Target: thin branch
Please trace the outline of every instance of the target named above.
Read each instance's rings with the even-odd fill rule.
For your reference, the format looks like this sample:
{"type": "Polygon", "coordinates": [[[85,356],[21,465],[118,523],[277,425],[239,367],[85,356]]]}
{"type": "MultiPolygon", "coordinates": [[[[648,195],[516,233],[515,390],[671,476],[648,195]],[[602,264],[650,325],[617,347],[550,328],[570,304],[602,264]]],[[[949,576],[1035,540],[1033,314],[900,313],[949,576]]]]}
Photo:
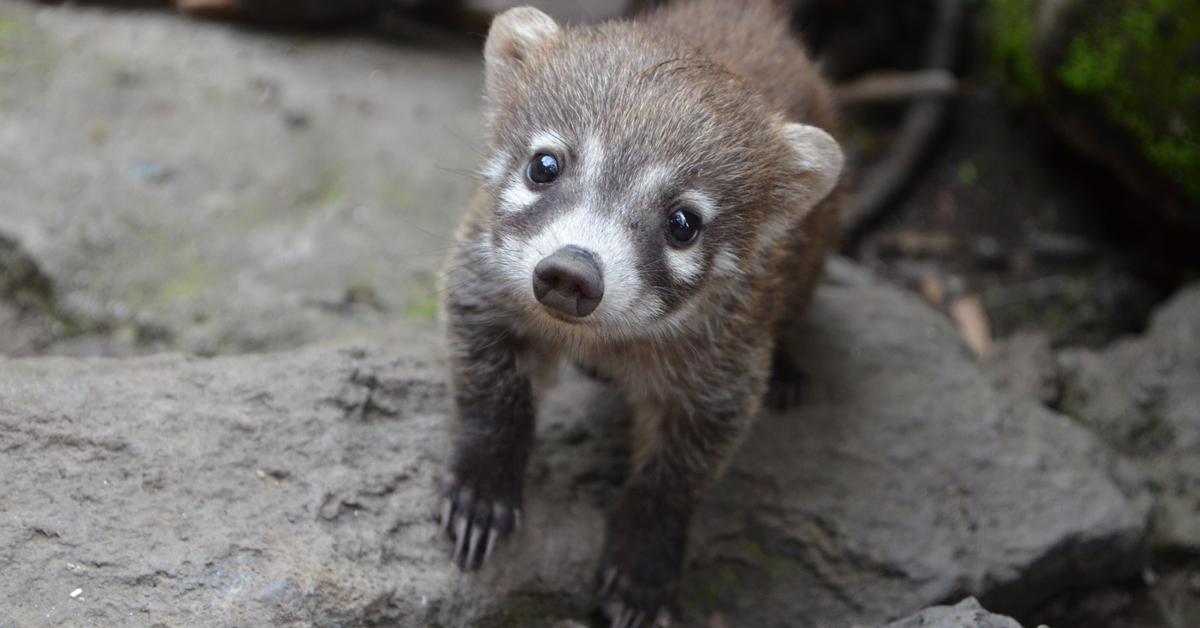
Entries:
{"type": "Polygon", "coordinates": [[[915,98],[945,98],[955,95],[959,84],[957,78],[949,71],[942,69],[929,69],[911,72],[882,72],[868,74],[853,81],[837,87],[837,101],[844,106],[851,106],[909,100],[915,98]]]}
{"type": "MultiPolygon", "coordinates": [[[[867,230],[881,219],[917,169],[937,132],[941,127],[949,108],[947,99],[928,97],[913,103],[906,112],[900,131],[889,156],[864,175],[862,184],[843,218],[842,225],[846,250],[853,250],[867,230]]],[[[963,11],[963,0],[939,0],[935,26],[926,56],[926,70],[951,71],[955,60],[963,11]]]]}

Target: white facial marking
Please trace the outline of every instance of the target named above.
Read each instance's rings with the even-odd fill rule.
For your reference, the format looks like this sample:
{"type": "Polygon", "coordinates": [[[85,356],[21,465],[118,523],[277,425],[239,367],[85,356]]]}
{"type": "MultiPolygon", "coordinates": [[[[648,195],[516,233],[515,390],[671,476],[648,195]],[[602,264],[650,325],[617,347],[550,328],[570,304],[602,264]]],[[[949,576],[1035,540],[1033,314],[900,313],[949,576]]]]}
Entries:
{"type": "Polygon", "coordinates": [[[671,180],[675,175],[675,169],[664,166],[653,166],[644,171],[636,184],[632,198],[639,202],[653,199],[671,180]]]}
{"type": "Polygon", "coordinates": [[[719,213],[719,209],[715,201],[706,193],[700,190],[692,189],[682,193],[679,198],[680,202],[694,208],[705,224],[713,222],[717,217],[719,213]]]}
{"type": "Polygon", "coordinates": [[[487,161],[481,170],[479,174],[483,176],[487,184],[495,188],[500,186],[505,177],[507,164],[509,159],[507,154],[500,152],[487,161]]]}
{"type": "Polygon", "coordinates": [[[605,156],[605,149],[603,143],[597,135],[591,134],[586,139],[581,149],[582,176],[585,188],[593,196],[600,186],[605,156]]]}
{"type": "Polygon", "coordinates": [[[626,232],[606,217],[591,210],[585,205],[574,208],[554,221],[528,241],[519,241],[510,237],[503,238],[496,252],[496,259],[510,280],[527,292],[531,301],[535,299],[532,290],[533,271],[539,261],[566,246],[573,245],[586,249],[594,254],[601,268],[604,285],[604,295],[598,308],[586,320],[617,323],[629,320],[631,312],[643,316],[651,316],[661,311],[661,301],[638,298],[643,289],[636,251],[626,232]]]}
{"type": "Polygon", "coordinates": [[[704,271],[702,251],[699,247],[694,246],[683,250],[669,247],[666,250],[666,260],[668,269],[677,281],[687,284],[692,283],[700,277],[704,271]]]}
{"type": "Polygon", "coordinates": [[[535,134],[531,139],[529,150],[530,156],[540,152],[552,152],[561,159],[566,153],[568,149],[562,138],[562,135],[552,131],[543,131],[535,134]]]}
{"type": "Polygon", "coordinates": [[[520,176],[514,176],[502,192],[499,205],[502,211],[509,213],[516,213],[526,210],[536,202],[539,197],[538,193],[528,187],[520,176]]]}

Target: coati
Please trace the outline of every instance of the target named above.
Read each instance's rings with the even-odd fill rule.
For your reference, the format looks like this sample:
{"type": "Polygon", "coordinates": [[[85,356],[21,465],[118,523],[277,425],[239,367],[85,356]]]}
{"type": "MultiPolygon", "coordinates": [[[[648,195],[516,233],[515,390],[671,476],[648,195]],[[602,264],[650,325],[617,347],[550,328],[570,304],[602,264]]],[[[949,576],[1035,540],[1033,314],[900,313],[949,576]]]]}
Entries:
{"type": "Polygon", "coordinates": [[[453,559],[462,569],[477,569],[521,521],[523,479],[534,436],[536,375],[562,358],[611,380],[626,396],[633,415],[632,473],[609,518],[598,578],[602,606],[615,626],[651,625],[665,616],[682,569],[689,518],[705,489],[713,482],[760,410],[782,333],[809,300],[835,230],[842,193],[837,189],[843,164],[830,88],[790,33],[783,9],[770,0],[683,0],[634,19],[564,29],[536,8],[514,8],[494,18],[485,45],[486,114],[492,139],[480,189],[457,235],[457,246],[444,273],[444,314],[448,335],[456,433],[440,510],[442,525],[454,540],[453,559]]]}

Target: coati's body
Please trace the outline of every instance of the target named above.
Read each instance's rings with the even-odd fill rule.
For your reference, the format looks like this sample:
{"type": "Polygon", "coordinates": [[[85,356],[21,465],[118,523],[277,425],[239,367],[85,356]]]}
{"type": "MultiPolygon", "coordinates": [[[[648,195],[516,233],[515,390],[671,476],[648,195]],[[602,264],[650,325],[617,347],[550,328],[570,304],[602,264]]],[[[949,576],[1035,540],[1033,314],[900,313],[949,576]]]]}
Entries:
{"type": "Polygon", "coordinates": [[[652,622],[669,603],[682,565],[688,520],[704,488],[716,477],[762,405],[780,333],[808,301],[832,238],[840,203],[837,184],[842,164],[830,91],[789,31],[783,12],[768,0],[686,0],[640,19],[565,30],[535,9],[515,9],[496,18],[486,48],[489,121],[493,136],[485,182],[458,234],[460,245],[446,270],[446,307],[458,432],[442,518],[458,541],[454,559],[465,568],[476,568],[519,521],[523,476],[533,436],[535,384],[539,373],[565,358],[613,382],[625,394],[634,413],[634,464],[627,488],[610,521],[600,574],[605,605],[617,626],[652,622]]]}

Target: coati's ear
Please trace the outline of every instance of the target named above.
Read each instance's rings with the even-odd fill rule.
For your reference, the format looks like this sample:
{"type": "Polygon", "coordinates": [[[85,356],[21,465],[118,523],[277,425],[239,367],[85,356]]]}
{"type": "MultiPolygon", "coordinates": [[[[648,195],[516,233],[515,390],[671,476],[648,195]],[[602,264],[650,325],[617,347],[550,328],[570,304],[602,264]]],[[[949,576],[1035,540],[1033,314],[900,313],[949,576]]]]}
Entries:
{"type": "Polygon", "coordinates": [[[791,149],[792,166],[798,173],[800,192],[805,212],[826,198],[837,185],[844,165],[844,155],[837,141],[825,131],[813,126],[797,123],[783,123],[780,127],[780,132],[785,144],[791,149]]]}
{"type": "Polygon", "coordinates": [[[516,7],[508,10],[494,18],[488,34],[484,52],[487,90],[490,97],[495,97],[520,66],[544,43],[559,32],[559,25],[549,16],[537,9],[530,7],[516,7]]]}

